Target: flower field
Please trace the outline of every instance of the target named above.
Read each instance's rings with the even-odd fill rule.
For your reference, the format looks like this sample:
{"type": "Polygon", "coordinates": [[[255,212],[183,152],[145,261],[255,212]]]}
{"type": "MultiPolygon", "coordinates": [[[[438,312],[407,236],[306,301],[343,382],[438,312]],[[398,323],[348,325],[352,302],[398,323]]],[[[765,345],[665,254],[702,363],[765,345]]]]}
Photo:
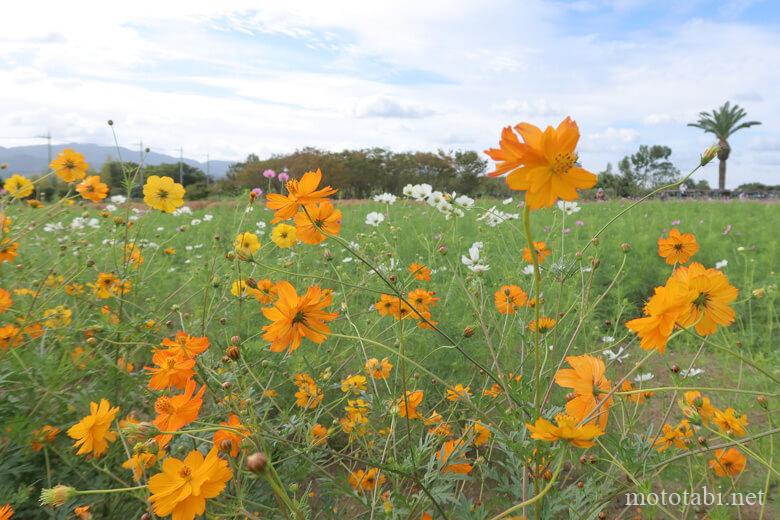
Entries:
{"type": "Polygon", "coordinates": [[[126,171],[127,193],[110,193],[74,150],[52,162],[52,174],[73,186],[71,196],[52,203],[33,202],[33,181],[14,175],[4,185],[0,255],[0,518],[354,518],[475,519],[508,518],[777,518],[777,349],[778,205],[752,202],[581,201],[578,195],[594,184],[576,161],[577,126],[568,119],[543,133],[529,125],[504,130],[500,147],[489,152],[515,196],[507,200],[473,199],[417,185],[367,201],[339,200],[325,172],[301,172],[274,194],[257,189],[232,200],[188,203],[185,189],[169,177],[141,179],[138,171],[126,171]],[[763,493],[764,501],[746,505],[626,504],[625,494],[657,492],[662,481],[666,490],[701,489],[763,493]],[[144,201],[126,199],[132,188],[143,184],[144,201]]]}

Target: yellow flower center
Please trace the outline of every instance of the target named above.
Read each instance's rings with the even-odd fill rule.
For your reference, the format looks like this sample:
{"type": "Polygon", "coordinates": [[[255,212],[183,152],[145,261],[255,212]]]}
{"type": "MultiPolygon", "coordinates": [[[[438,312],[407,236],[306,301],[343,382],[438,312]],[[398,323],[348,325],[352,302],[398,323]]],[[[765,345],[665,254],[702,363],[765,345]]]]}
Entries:
{"type": "Polygon", "coordinates": [[[175,410],[168,397],[162,396],[156,401],[155,407],[157,412],[163,414],[172,414],[175,410]]]}
{"type": "Polygon", "coordinates": [[[71,160],[67,160],[65,163],[65,168],[67,169],[71,169],[75,168],[75,163],[71,160]]]}
{"type": "Polygon", "coordinates": [[[183,466],[180,470],[179,472],[179,476],[184,479],[188,480],[190,479],[192,474],[192,470],[187,466],[183,466]]]}
{"type": "Polygon", "coordinates": [[[554,174],[564,174],[568,172],[573,166],[576,161],[576,157],[569,153],[560,153],[556,154],[550,167],[551,172],[554,174]]]}

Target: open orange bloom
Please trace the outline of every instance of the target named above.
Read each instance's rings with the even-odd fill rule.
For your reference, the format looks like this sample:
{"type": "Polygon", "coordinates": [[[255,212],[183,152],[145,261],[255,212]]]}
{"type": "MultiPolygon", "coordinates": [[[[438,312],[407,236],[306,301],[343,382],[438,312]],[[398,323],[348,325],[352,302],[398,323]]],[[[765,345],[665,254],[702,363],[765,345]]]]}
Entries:
{"type": "Polygon", "coordinates": [[[379,301],[374,304],[377,311],[381,316],[391,316],[397,319],[404,319],[414,315],[410,306],[402,300],[399,296],[386,294],[381,294],[379,301]]]}
{"type": "Polygon", "coordinates": [[[171,515],[172,520],[192,520],[205,512],[206,499],[213,498],[219,495],[233,475],[226,461],[219,458],[217,450],[213,448],[205,457],[197,450],[191,451],[183,461],[169,456],[163,461],[162,472],[154,475],[149,480],[148,486],[151,494],[150,500],[153,506],[155,514],[161,517],[171,515]]]}
{"type": "Polygon", "coordinates": [[[326,444],[328,435],[329,433],[327,428],[321,424],[317,423],[312,427],[311,432],[311,436],[312,444],[319,446],[326,444]]]}
{"type": "Polygon", "coordinates": [[[393,365],[386,356],[381,361],[376,358],[371,358],[367,360],[364,369],[366,374],[375,379],[387,379],[390,375],[393,365]]]}
{"type": "MultiPolygon", "coordinates": [[[[555,382],[560,386],[573,389],[575,397],[567,402],[566,407],[567,414],[573,417],[579,422],[583,421],[606,397],[611,388],[610,381],[605,378],[605,364],[601,359],[588,355],[580,356],[566,356],[566,360],[572,368],[568,369],[560,369],[555,375],[555,382]]],[[[589,423],[598,423],[600,430],[605,430],[608,418],[608,411],[612,401],[611,397],[603,403],[589,423]]]]}
{"type": "Polygon", "coordinates": [[[431,281],[431,269],[423,264],[417,263],[411,263],[408,268],[408,271],[413,274],[414,278],[419,281],[431,281]]]}
{"type": "Polygon", "coordinates": [[[13,300],[10,293],[6,290],[0,288],[0,313],[2,313],[9,309],[13,305],[13,300]]]}
{"type": "Polygon", "coordinates": [[[163,390],[167,388],[171,388],[184,389],[188,381],[194,376],[195,372],[194,368],[196,363],[194,358],[187,357],[179,350],[172,349],[170,350],[158,350],[153,355],[152,361],[156,367],[146,366],[145,370],[149,372],[151,376],[148,387],[155,390],[163,390]]]}
{"type": "MultiPolygon", "coordinates": [[[[550,256],[551,252],[547,247],[546,242],[534,242],[533,244],[536,252],[537,260],[540,265],[544,263],[545,259],[550,256]]],[[[529,263],[533,263],[533,259],[532,254],[529,248],[525,247],[523,250],[523,259],[529,263]]]]}
{"type": "Polygon", "coordinates": [[[715,409],[712,419],[713,424],[719,428],[724,433],[738,437],[744,436],[746,432],[745,428],[748,424],[747,416],[743,414],[739,417],[737,417],[733,408],[728,408],[724,411],[715,409]]]}
{"type": "Polygon", "coordinates": [[[33,451],[38,452],[42,450],[44,446],[44,443],[52,443],[60,432],[60,429],[50,425],[46,425],[41,428],[33,431],[31,445],[33,451]]]}
{"type": "Polygon", "coordinates": [[[526,305],[528,298],[527,294],[519,286],[513,285],[505,285],[500,287],[500,289],[495,292],[494,299],[495,307],[500,314],[515,314],[517,309],[526,305]]]}
{"type": "Polygon", "coordinates": [[[446,399],[454,402],[460,399],[469,399],[472,394],[470,390],[470,387],[466,386],[465,387],[459,383],[453,387],[447,389],[446,394],[446,399]]]}
{"type": "Polygon", "coordinates": [[[557,322],[555,319],[545,316],[541,316],[538,321],[533,319],[528,325],[529,330],[536,332],[537,330],[541,333],[545,333],[554,328],[557,322]]]}
{"type": "Polygon", "coordinates": [[[0,350],[5,350],[11,347],[15,347],[19,345],[23,339],[21,335],[21,329],[11,324],[7,324],[0,327],[0,350]]]}
{"type": "Polygon", "coordinates": [[[578,158],[575,149],[580,136],[577,124],[567,116],[556,128],[549,126],[543,131],[537,127],[528,123],[520,123],[513,128],[523,139],[522,144],[509,127],[503,130],[499,149],[492,149],[485,151],[489,156],[499,163],[493,176],[508,174],[506,182],[511,190],[526,191],[525,200],[530,209],[535,209],[552,206],[558,199],[572,201],[580,198],[577,189],[587,189],[593,187],[597,180],[597,176],[581,168],[577,163],[578,158]]]}
{"type": "Polygon", "coordinates": [[[306,212],[299,212],[295,214],[294,221],[297,229],[296,234],[299,241],[308,244],[318,244],[324,241],[327,237],[319,230],[323,230],[329,234],[334,235],[338,235],[340,231],[342,222],[342,214],[341,210],[337,210],[329,201],[319,203],[306,205],[306,212]]]}
{"type": "Polygon", "coordinates": [[[175,339],[164,338],[162,341],[162,346],[168,347],[170,351],[180,354],[184,357],[193,358],[208,349],[209,345],[209,341],[208,337],[199,337],[191,336],[182,331],[178,331],[175,336],[175,339]]]}
{"type": "Polygon", "coordinates": [[[296,350],[300,345],[304,337],[319,345],[325,341],[330,330],[326,323],[335,319],[339,313],[327,312],[323,309],[332,303],[332,295],[330,290],[323,290],[318,286],[309,287],[304,295],[298,296],[294,287],[288,281],[281,281],[276,284],[276,289],[279,297],[272,307],[267,307],[262,309],[264,316],[273,322],[263,327],[264,333],[263,338],[271,342],[270,350],[274,352],[281,352],[287,349],[291,352],[296,350]]]}
{"type": "Polygon", "coordinates": [[[67,431],[68,436],[76,440],[73,447],[80,447],[76,454],[81,455],[90,453],[95,457],[99,457],[107,451],[109,443],[116,441],[116,433],[109,430],[114,419],[120,407],[112,407],[107,399],[101,399],[100,403],[90,402],[90,413],[67,431]]]}
{"type": "Polygon", "coordinates": [[[644,308],[644,317],[634,319],[627,322],[626,327],[640,336],[640,346],[646,350],[656,349],[663,355],[670,336],[678,320],[685,310],[690,301],[692,294],[685,286],[672,280],[665,286],[655,287],[655,292],[644,308]]]}
{"type": "Polygon", "coordinates": [[[89,176],[76,186],[76,190],[83,198],[97,203],[106,198],[110,189],[107,184],[101,182],[100,176],[89,176]]]}
{"type": "Polygon", "coordinates": [[[564,414],[558,414],[555,419],[556,425],[546,419],[540,418],[532,425],[526,423],[526,427],[532,432],[531,438],[548,442],[553,442],[561,440],[566,441],[576,447],[587,448],[594,445],[593,439],[605,433],[597,426],[593,424],[586,424],[581,426],[577,426],[578,420],[564,414]]]}
{"type": "Polygon", "coordinates": [[[668,237],[662,237],[658,239],[658,255],[665,259],[667,265],[681,264],[685,263],[700,249],[694,234],[687,233],[680,233],[678,229],[674,228],[669,231],[668,237]]]}
{"type": "Polygon", "coordinates": [[[738,294],[738,290],[730,284],[728,279],[721,271],[711,268],[705,268],[701,263],[692,263],[691,265],[678,267],[674,272],[671,279],[680,283],[693,294],[678,321],[681,326],[687,327],[695,324],[695,329],[697,333],[703,336],[714,334],[719,326],[728,326],[735,320],[735,311],[731,306],[738,294]]]}
{"type": "Polygon", "coordinates": [[[468,474],[474,467],[467,461],[463,452],[465,451],[465,444],[462,439],[446,441],[441,448],[436,454],[436,459],[443,463],[442,472],[447,473],[468,474]]]}
{"type": "Polygon", "coordinates": [[[350,485],[356,492],[361,493],[365,491],[372,491],[385,483],[386,477],[382,474],[378,468],[371,468],[367,470],[357,470],[351,473],[348,479],[350,485]]]}
{"type": "Polygon", "coordinates": [[[49,165],[49,168],[53,170],[63,181],[70,183],[84,178],[89,167],[82,154],[66,147],[49,165]]]}
{"type": "Polygon", "coordinates": [[[658,452],[662,452],[671,447],[674,446],[680,449],[687,449],[689,440],[693,435],[693,431],[687,419],[683,419],[675,428],[668,424],[664,424],[662,428],[662,435],[656,441],[654,446],[658,452]]]}
{"type": "Polygon", "coordinates": [[[294,395],[296,399],[296,404],[300,407],[311,410],[316,409],[324,398],[324,393],[309,374],[305,373],[299,373],[294,376],[294,383],[298,388],[294,395]]]}
{"type": "Polygon", "coordinates": [[[746,468],[746,457],[737,449],[733,447],[726,450],[722,449],[715,450],[713,459],[708,462],[709,467],[720,477],[728,476],[733,477],[741,473],[746,468]]]}
{"type": "MultiPolygon", "coordinates": [[[[179,394],[172,397],[160,396],[155,403],[155,408],[157,416],[152,423],[161,431],[174,432],[196,420],[199,414],[206,385],[202,386],[199,391],[195,394],[196,384],[191,378],[187,383],[183,394],[179,394]]],[[[172,434],[160,434],[155,437],[160,447],[166,446],[173,436],[172,434]]]]}
{"type": "Polygon", "coordinates": [[[266,194],[268,208],[276,211],[272,223],[276,223],[294,217],[301,205],[308,205],[317,203],[326,202],[328,197],[336,193],[338,191],[329,186],[318,190],[323,175],[319,169],[315,172],[311,171],[304,173],[300,180],[292,179],[286,183],[287,195],[271,193],[266,194]]]}
{"type": "Polygon", "coordinates": [[[229,427],[232,429],[219,430],[214,433],[213,440],[214,446],[220,451],[229,452],[230,456],[234,458],[238,456],[239,448],[242,440],[249,434],[249,430],[241,423],[239,417],[235,414],[230,414],[227,422],[220,422],[220,425],[229,427]]]}
{"type": "Polygon", "coordinates": [[[13,261],[17,255],[17,251],[19,246],[19,242],[12,242],[8,239],[3,239],[0,243],[0,263],[13,261]]]}
{"type": "MultiPolygon", "coordinates": [[[[713,417],[717,410],[711,403],[709,397],[704,396],[698,391],[688,391],[684,393],[684,400],[686,404],[693,408],[700,418],[703,424],[707,424],[713,417]]],[[[687,411],[686,415],[692,415],[694,411],[687,411]]]]}
{"type": "Polygon", "coordinates": [[[407,391],[405,397],[400,397],[397,403],[397,408],[399,416],[411,419],[422,419],[422,417],[416,408],[422,403],[424,396],[424,392],[421,390],[417,390],[412,392],[407,391]]]}
{"type": "Polygon", "coordinates": [[[0,520],[10,520],[13,516],[14,510],[10,504],[6,502],[6,504],[0,507],[0,520]]]}
{"type": "MultiPolygon", "coordinates": [[[[157,454],[149,452],[140,451],[132,454],[126,461],[122,463],[122,467],[133,472],[133,480],[140,482],[146,470],[150,469],[154,466],[158,459],[157,454]]],[[[161,452],[161,457],[164,456],[164,452],[161,452]]]]}
{"type": "MultiPolygon", "coordinates": [[[[628,394],[624,396],[629,400],[638,404],[641,404],[645,402],[645,400],[653,396],[655,392],[647,391],[640,391],[634,393],[628,394]]],[[[626,380],[622,383],[620,388],[622,392],[628,392],[637,390],[631,381],[626,380]]]]}

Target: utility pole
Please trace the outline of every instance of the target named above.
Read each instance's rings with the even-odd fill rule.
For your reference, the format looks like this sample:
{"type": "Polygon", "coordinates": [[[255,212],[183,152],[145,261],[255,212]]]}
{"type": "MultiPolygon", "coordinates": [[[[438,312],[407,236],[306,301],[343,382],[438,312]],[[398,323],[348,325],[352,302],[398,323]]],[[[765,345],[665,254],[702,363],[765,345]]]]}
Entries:
{"type": "Polygon", "coordinates": [[[179,183],[183,185],[183,149],[180,145],[180,151],[179,172],[179,183]]]}
{"type": "Polygon", "coordinates": [[[210,157],[208,151],[206,154],[206,184],[208,187],[210,176],[210,157]]]}
{"type": "Polygon", "coordinates": [[[143,169],[144,159],[144,149],[142,137],[139,141],[139,175],[140,185],[143,186],[144,184],[144,173],[143,169]]]}
{"type": "Polygon", "coordinates": [[[52,158],[51,135],[50,131],[48,129],[46,135],[38,135],[34,137],[39,138],[46,139],[47,141],[47,150],[48,160],[46,168],[48,169],[50,162],[51,164],[52,158]]]}

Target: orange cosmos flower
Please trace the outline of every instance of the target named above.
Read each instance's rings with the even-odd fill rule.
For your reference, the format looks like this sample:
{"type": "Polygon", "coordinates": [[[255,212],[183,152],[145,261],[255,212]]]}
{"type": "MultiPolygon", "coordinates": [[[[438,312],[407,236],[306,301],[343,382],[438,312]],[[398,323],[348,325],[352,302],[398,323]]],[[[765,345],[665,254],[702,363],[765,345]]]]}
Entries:
{"type": "Polygon", "coordinates": [[[300,346],[304,337],[317,344],[323,343],[331,331],[325,322],[334,320],[339,314],[322,310],[332,303],[332,293],[328,290],[323,290],[318,286],[309,287],[304,295],[298,296],[293,286],[287,281],[277,282],[276,288],[279,296],[273,307],[262,308],[263,315],[273,323],[264,326],[263,338],[271,342],[270,348],[271,352],[280,352],[286,349],[292,352],[300,346]]]}
{"type": "Polygon", "coordinates": [[[540,333],[545,333],[552,329],[556,325],[557,321],[555,319],[543,316],[537,320],[533,320],[529,323],[528,327],[530,331],[537,332],[537,328],[540,333]]]}
{"type": "Polygon", "coordinates": [[[298,387],[298,391],[294,395],[296,398],[296,404],[300,407],[311,410],[316,409],[324,398],[324,393],[309,374],[305,373],[299,373],[294,376],[294,384],[298,387]]]}
{"type": "Polygon", "coordinates": [[[359,394],[365,391],[367,387],[367,381],[365,376],[361,375],[349,375],[341,381],[341,388],[342,392],[347,393],[359,394]]]}
{"type": "Polygon", "coordinates": [[[246,283],[254,290],[250,294],[262,304],[268,304],[272,302],[276,299],[278,292],[277,294],[276,284],[269,279],[262,279],[254,282],[255,287],[253,289],[250,282],[246,283]]]}
{"type": "Polygon", "coordinates": [[[398,398],[397,407],[399,416],[408,418],[409,419],[421,419],[422,417],[416,408],[422,403],[424,396],[424,392],[421,390],[417,390],[412,392],[407,391],[404,397],[398,398]]]}
{"type": "Polygon", "coordinates": [[[500,385],[496,383],[492,383],[491,387],[483,390],[483,395],[490,397],[494,399],[498,397],[502,393],[502,389],[500,385]]]}
{"type": "MultiPolygon", "coordinates": [[[[605,378],[605,364],[601,359],[588,355],[568,356],[564,359],[573,368],[567,369],[560,369],[555,375],[555,381],[559,386],[572,389],[575,397],[566,403],[566,413],[580,422],[584,420],[606,397],[611,388],[610,381],[605,378]]],[[[606,427],[609,407],[612,403],[612,397],[607,401],[603,403],[589,423],[598,423],[600,430],[604,431],[606,427]]]]}
{"type": "Polygon", "coordinates": [[[22,342],[21,331],[18,327],[11,324],[6,324],[0,328],[0,350],[5,350],[9,348],[18,346],[22,342]]]}
{"type": "Polygon", "coordinates": [[[407,318],[413,315],[411,308],[408,304],[401,300],[401,298],[395,295],[381,294],[378,302],[375,303],[375,307],[380,316],[392,316],[399,320],[407,318]]]}
{"type": "Polygon", "coordinates": [[[214,433],[213,442],[214,446],[223,452],[229,452],[230,456],[234,458],[238,456],[239,449],[241,442],[250,432],[240,421],[239,417],[235,414],[230,414],[227,422],[220,422],[220,425],[232,428],[228,430],[219,430],[214,433]]]}
{"type": "Polygon", "coordinates": [[[107,399],[101,399],[99,404],[94,402],[90,402],[90,414],[86,416],[80,421],[69,429],[67,435],[76,441],[73,446],[79,448],[76,454],[81,455],[90,453],[95,457],[99,457],[107,451],[109,443],[116,441],[116,432],[108,431],[120,407],[112,407],[107,399]]]}
{"type": "Polygon", "coordinates": [[[689,440],[693,435],[693,431],[688,422],[687,419],[683,419],[675,428],[668,424],[664,424],[662,428],[662,435],[656,441],[654,446],[658,452],[662,452],[671,447],[674,446],[680,449],[687,449],[689,440]]]}
{"type": "MultiPolygon", "coordinates": [[[[684,400],[696,413],[700,417],[703,424],[707,424],[713,417],[717,409],[712,405],[710,400],[708,397],[704,396],[698,391],[688,391],[684,393],[684,400]]],[[[691,412],[686,412],[686,414],[693,413],[691,412]]]]}
{"type": "Polygon", "coordinates": [[[658,239],[658,255],[665,259],[667,265],[682,264],[686,263],[699,250],[699,246],[694,235],[689,233],[681,234],[678,229],[674,228],[669,232],[668,237],[662,237],[658,239]]]}
{"type": "Polygon", "coordinates": [[[485,444],[489,441],[491,434],[491,430],[486,426],[479,421],[475,421],[471,427],[472,432],[473,430],[474,436],[472,443],[476,446],[481,446],[485,444]]]}
{"type": "Polygon", "coordinates": [[[358,470],[351,473],[348,478],[349,485],[357,492],[360,493],[367,491],[372,491],[381,486],[385,483],[386,477],[382,474],[378,468],[371,468],[367,470],[358,470]]]}
{"type": "Polygon", "coordinates": [[[9,503],[4,504],[6,505],[0,506],[0,520],[9,520],[13,517],[14,511],[14,510],[9,503]]]}
{"type": "Polygon", "coordinates": [[[82,154],[66,147],[49,165],[49,168],[53,170],[62,180],[68,183],[76,181],[84,178],[89,167],[82,154]]]}
{"type": "Polygon", "coordinates": [[[191,451],[183,461],[169,456],[163,461],[162,472],[154,475],[149,480],[148,486],[151,494],[150,500],[153,506],[155,514],[161,517],[171,515],[173,520],[192,520],[205,512],[206,500],[218,496],[233,475],[226,461],[219,458],[217,450],[213,448],[205,457],[198,451],[191,451]]]}
{"type": "Polygon", "coordinates": [[[119,278],[113,273],[106,273],[100,272],[95,283],[88,283],[87,285],[92,288],[93,292],[98,299],[107,299],[116,296],[121,296],[129,292],[132,287],[132,283],[128,280],[123,280],[119,278]]]}
{"type": "Polygon", "coordinates": [[[419,281],[431,281],[431,269],[424,265],[419,263],[411,263],[408,268],[408,271],[413,274],[415,279],[419,281]]]}
{"type": "MultiPolygon", "coordinates": [[[[156,454],[143,451],[141,451],[132,454],[126,461],[122,463],[122,467],[133,472],[133,481],[140,482],[143,475],[144,475],[145,471],[150,469],[154,466],[158,459],[156,454]]],[[[163,454],[164,457],[164,452],[160,452],[163,454]]]]}
{"type": "Polygon", "coordinates": [[[190,358],[194,358],[209,348],[209,341],[208,337],[199,337],[191,336],[182,331],[178,331],[175,336],[175,339],[164,338],[162,341],[162,346],[167,347],[174,353],[179,354],[183,357],[190,358]]]}
{"type": "Polygon", "coordinates": [[[100,176],[89,176],[76,186],[76,190],[83,198],[97,203],[106,198],[110,189],[107,184],[101,182],[100,176]]]}
{"type": "MultiPolygon", "coordinates": [[[[637,393],[628,394],[624,396],[629,400],[638,404],[641,404],[645,402],[645,400],[653,396],[655,392],[635,392],[637,393]]],[[[620,389],[624,392],[628,392],[636,390],[636,389],[631,381],[625,380],[621,385],[620,389]]]]}
{"type": "Polygon", "coordinates": [[[506,182],[510,189],[526,192],[525,198],[529,208],[534,209],[552,206],[559,198],[568,201],[579,199],[578,189],[587,189],[593,187],[597,180],[597,176],[583,169],[577,164],[578,158],[575,149],[580,136],[577,124],[567,116],[556,128],[549,126],[543,131],[537,127],[528,123],[520,123],[513,128],[524,139],[522,144],[509,128],[504,129],[499,149],[486,150],[486,153],[499,163],[493,176],[509,173],[506,182]]]}
{"type": "Polygon", "coordinates": [[[436,459],[440,461],[443,466],[441,472],[448,473],[467,474],[472,470],[473,466],[466,460],[464,452],[465,450],[465,444],[462,439],[446,441],[441,448],[436,454],[436,459]]]}
{"type": "Polygon", "coordinates": [[[81,520],[90,520],[93,518],[90,509],[90,505],[85,505],[83,506],[78,506],[74,508],[74,514],[81,520]]]}
{"type": "Polygon", "coordinates": [[[705,268],[701,263],[694,263],[689,266],[678,267],[674,272],[671,279],[681,283],[692,295],[678,321],[681,326],[687,327],[695,324],[695,329],[697,333],[703,336],[714,334],[719,326],[728,326],[735,320],[735,311],[731,306],[738,294],[738,290],[729,283],[728,279],[721,271],[711,268],[705,268]]]}
{"type": "Polygon", "coordinates": [[[465,388],[462,384],[458,383],[453,388],[447,389],[446,394],[446,399],[454,402],[460,399],[468,399],[472,395],[470,389],[467,385],[465,388]]]}
{"type": "Polygon", "coordinates": [[[593,424],[586,424],[582,426],[578,426],[578,420],[565,414],[558,414],[555,419],[556,425],[543,418],[538,418],[534,425],[526,423],[526,427],[532,432],[531,438],[548,442],[554,442],[560,440],[566,441],[576,447],[585,448],[593,446],[596,443],[592,440],[605,433],[597,426],[593,424]]]}
{"type": "Polygon", "coordinates": [[[327,438],[329,433],[327,428],[322,425],[318,423],[312,427],[311,434],[312,444],[319,446],[323,445],[327,442],[327,438]]]}
{"type": "MultiPolygon", "coordinates": [[[[191,378],[186,384],[184,393],[170,397],[166,396],[159,396],[155,403],[155,408],[157,416],[152,423],[160,430],[167,432],[174,432],[196,420],[202,405],[202,398],[206,388],[204,384],[196,394],[196,383],[191,378]]],[[[160,434],[155,437],[160,447],[165,447],[174,435],[170,434],[160,434]]]]}
{"type": "Polygon", "coordinates": [[[17,250],[19,246],[19,242],[11,242],[7,239],[3,239],[0,243],[0,263],[13,261],[17,254],[17,250]]]}
{"type": "Polygon", "coordinates": [[[148,387],[155,390],[163,390],[167,388],[171,388],[184,389],[188,381],[194,376],[195,372],[194,368],[196,363],[195,359],[184,356],[180,350],[170,349],[172,350],[158,350],[154,352],[152,360],[154,367],[146,366],[145,369],[149,372],[151,376],[148,387]]]}
{"type": "MultiPolygon", "coordinates": [[[[537,260],[540,265],[543,264],[546,258],[551,255],[551,251],[547,247],[546,242],[533,242],[534,248],[536,252],[537,260]]],[[[527,246],[523,250],[523,259],[528,263],[533,263],[533,258],[530,250],[527,246]]]]}
{"type": "Polygon", "coordinates": [[[741,473],[746,468],[746,457],[736,448],[733,447],[726,450],[722,449],[715,450],[713,459],[708,462],[709,467],[720,477],[725,477],[727,476],[734,477],[741,473]]]}
{"type": "Polygon", "coordinates": [[[299,212],[295,214],[294,219],[297,230],[297,238],[302,242],[308,244],[318,244],[324,241],[327,237],[319,230],[323,230],[330,235],[338,235],[340,231],[342,222],[342,214],[341,210],[336,210],[329,201],[318,203],[305,205],[306,212],[299,212]]]}
{"type": "Polygon", "coordinates": [[[300,180],[292,179],[287,182],[286,187],[289,194],[285,195],[272,193],[266,194],[267,202],[267,207],[275,211],[274,219],[272,221],[274,224],[293,217],[298,211],[301,205],[309,205],[317,203],[327,202],[328,197],[338,192],[329,186],[321,189],[317,189],[322,179],[322,174],[319,168],[316,172],[312,171],[308,171],[302,176],[300,180]]]}
{"type": "Polygon", "coordinates": [[[375,379],[387,379],[391,372],[393,366],[387,357],[385,357],[380,361],[376,358],[371,358],[367,360],[364,369],[366,374],[375,379]]]}
{"type": "Polygon", "coordinates": [[[713,424],[715,425],[724,433],[738,437],[744,436],[746,432],[745,428],[748,424],[747,416],[743,414],[739,417],[736,416],[733,408],[729,407],[725,411],[715,410],[712,419],[713,424]]]}
{"type": "Polygon", "coordinates": [[[517,309],[526,305],[528,297],[523,289],[515,285],[503,285],[494,293],[494,301],[497,311],[501,314],[515,314],[517,309]]]}
{"type": "Polygon", "coordinates": [[[667,343],[676,323],[685,310],[690,301],[691,293],[680,283],[671,280],[666,286],[655,287],[655,292],[644,308],[645,317],[633,319],[625,323],[628,329],[638,334],[641,339],[640,346],[646,350],[656,349],[663,355],[667,343]]]}
{"type": "Polygon", "coordinates": [[[0,289],[0,314],[12,307],[13,301],[11,295],[8,291],[4,289],[0,289]]]}
{"type": "Polygon", "coordinates": [[[425,311],[429,311],[429,309],[437,304],[440,299],[434,296],[436,292],[418,288],[408,293],[407,299],[415,309],[421,312],[425,311]]]}
{"type": "Polygon", "coordinates": [[[50,425],[46,425],[41,428],[33,431],[31,445],[33,451],[38,452],[42,450],[45,443],[52,443],[61,430],[50,425]]]}

